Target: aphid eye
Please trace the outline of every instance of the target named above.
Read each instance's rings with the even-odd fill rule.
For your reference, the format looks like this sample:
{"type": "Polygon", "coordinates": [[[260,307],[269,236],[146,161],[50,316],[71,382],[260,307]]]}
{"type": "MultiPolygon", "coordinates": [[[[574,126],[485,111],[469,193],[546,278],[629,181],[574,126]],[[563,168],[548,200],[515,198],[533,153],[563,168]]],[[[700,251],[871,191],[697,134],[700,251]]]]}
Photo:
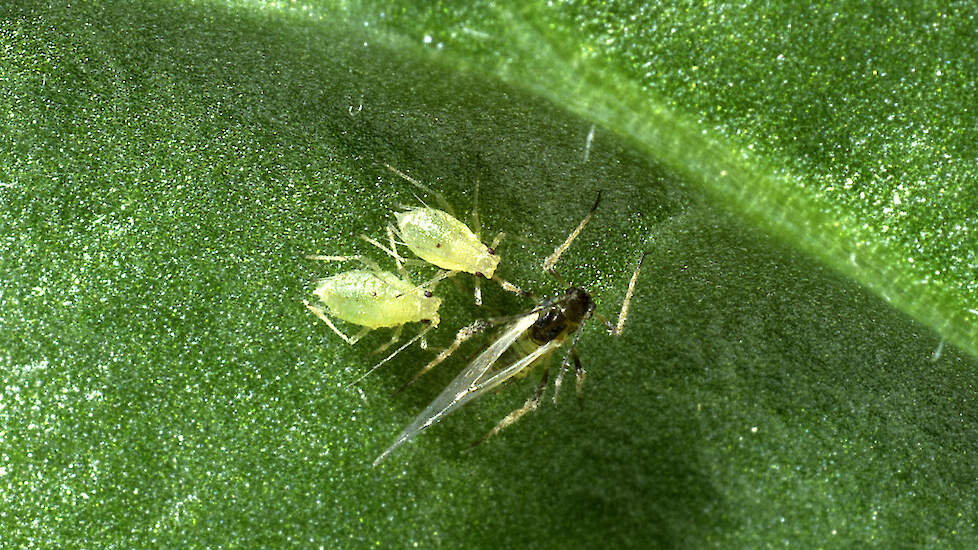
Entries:
{"type": "Polygon", "coordinates": [[[489,254],[495,256],[496,254],[495,250],[492,248],[487,248],[489,254]]]}
{"type": "Polygon", "coordinates": [[[431,298],[433,295],[434,294],[430,291],[426,291],[425,290],[424,295],[427,298],[431,298]]]}
{"type": "Polygon", "coordinates": [[[435,247],[438,248],[442,247],[441,246],[441,243],[436,243],[435,247]]]}
{"type": "Polygon", "coordinates": [[[479,272],[475,272],[474,274],[476,277],[485,278],[485,276],[483,273],[479,272]]]}

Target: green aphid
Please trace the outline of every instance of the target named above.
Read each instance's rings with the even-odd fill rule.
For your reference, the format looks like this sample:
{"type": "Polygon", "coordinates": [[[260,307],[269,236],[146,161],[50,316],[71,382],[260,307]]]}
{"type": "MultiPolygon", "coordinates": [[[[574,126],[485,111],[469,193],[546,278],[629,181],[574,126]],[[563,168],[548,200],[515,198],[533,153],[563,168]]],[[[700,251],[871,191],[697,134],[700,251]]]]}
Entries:
{"type": "MultiPolygon", "coordinates": [[[[473,208],[473,224],[476,228],[475,232],[453,215],[451,207],[441,195],[423,184],[389,165],[385,164],[388,169],[434,197],[444,210],[427,206],[405,207],[403,211],[395,213],[397,227],[388,226],[388,233],[397,235],[403,244],[421,259],[444,270],[430,282],[435,282],[460,273],[468,273],[476,276],[475,299],[477,305],[482,305],[480,282],[482,278],[494,280],[506,290],[526,296],[525,291],[495,275],[500,259],[495,250],[505,235],[504,231],[497,234],[489,246],[481,241],[477,208],[473,208]]],[[[476,201],[478,196],[478,188],[476,184],[476,201]]]]}

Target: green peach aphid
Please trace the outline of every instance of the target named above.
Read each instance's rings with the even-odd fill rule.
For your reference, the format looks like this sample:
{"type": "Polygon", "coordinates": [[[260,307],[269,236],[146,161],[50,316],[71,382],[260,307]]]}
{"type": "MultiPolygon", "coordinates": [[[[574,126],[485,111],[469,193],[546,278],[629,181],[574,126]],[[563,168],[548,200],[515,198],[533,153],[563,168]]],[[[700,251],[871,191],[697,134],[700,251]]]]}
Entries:
{"type": "Polygon", "coordinates": [[[304,300],[305,306],[347,343],[353,345],[373,329],[391,327],[395,329],[390,341],[374,352],[379,353],[399,341],[404,324],[415,322],[425,325],[418,334],[368,371],[365,376],[394,357],[401,351],[420,339],[425,348],[424,335],[439,324],[438,310],[442,301],[433,295],[429,285],[419,287],[408,279],[406,272],[399,276],[381,269],[377,264],[360,256],[325,256],[313,255],[306,258],[317,260],[332,261],[358,260],[368,268],[344,272],[321,279],[313,293],[318,299],[318,304],[312,304],[304,300]],[[355,336],[348,336],[337,328],[329,316],[362,327],[355,336]]]}
{"type": "Polygon", "coordinates": [[[429,263],[445,270],[431,281],[435,282],[462,272],[476,276],[475,299],[477,305],[481,305],[481,288],[478,281],[483,278],[494,280],[507,291],[527,295],[520,288],[500,278],[495,272],[500,260],[495,250],[505,235],[504,231],[497,234],[490,245],[484,244],[478,234],[479,228],[478,217],[474,209],[473,221],[477,231],[472,230],[451,213],[451,207],[441,195],[423,184],[389,165],[384,164],[389,170],[436,198],[443,210],[426,206],[406,207],[403,211],[395,213],[396,228],[389,226],[388,231],[396,234],[401,240],[416,256],[429,263]]]}
{"type": "Polygon", "coordinates": [[[610,334],[616,336],[622,333],[635,287],[645,255],[641,256],[629,282],[618,318],[617,324],[613,325],[595,310],[595,303],[589,291],[582,287],[570,284],[555,271],[555,264],[589,221],[600,201],[600,194],[598,200],[578,226],[544,262],[544,270],[567,288],[564,293],[542,301],[530,310],[514,316],[479,321],[459,331],[456,341],[417,374],[416,378],[444,359],[468,338],[493,326],[504,324],[505,328],[485,350],[472,360],[432,403],[414,419],[374,462],[375,467],[400,446],[466,403],[492,390],[510,378],[524,376],[536,365],[544,363],[543,375],[533,395],[519,408],[510,413],[473,446],[486,440],[537,408],[547,387],[552,356],[560,348],[566,346],[567,350],[554,383],[554,402],[557,398],[564,373],[573,359],[577,377],[577,389],[579,396],[586,374],[576,351],[576,345],[587,320],[595,316],[604,324],[610,334]],[[507,350],[512,350],[519,359],[500,367],[496,365],[507,350]]]}

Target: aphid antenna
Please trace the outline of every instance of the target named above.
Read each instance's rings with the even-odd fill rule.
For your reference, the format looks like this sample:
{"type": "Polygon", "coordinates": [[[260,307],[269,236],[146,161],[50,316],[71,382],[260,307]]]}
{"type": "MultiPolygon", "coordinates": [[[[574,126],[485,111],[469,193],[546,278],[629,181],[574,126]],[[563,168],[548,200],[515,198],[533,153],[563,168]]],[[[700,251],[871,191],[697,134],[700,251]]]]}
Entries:
{"type": "Polygon", "coordinates": [[[543,262],[543,269],[548,272],[556,264],[560,257],[567,249],[577,237],[591,219],[601,200],[602,191],[599,191],[596,199],[592,207],[576,228],[572,231],[561,245],[557,247],[553,253],[543,262]]]}
{"type": "Polygon", "coordinates": [[[454,216],[454,213],[451,206],[445,198],[438,192],[417,180],[386,163],[383,163],[390,171],[411,183],[423,191],[435,197],[436,201],[445,211],[454,216]]]}
{"type": "MultiPolygon", "coordinates": [[[[412,196],[426,208],[430,208],[430,207],[425,200],[421,198],[418,194],[412,192],[412,196]]],[[[400,205],[403,210],[408,210],[412,208],[416,208],[416,206],[408,205],[400,205]]]]}
{"type": "Polygon", "coordinates": [[[397,260],[401,260],[400,256],[393,250],[385,246],[374,239],[364,234],[360,234],[360,239],[378,248],[397,260]]]}
{"type": "Polygon", "coordinates": [[[378,363],[362,375],[346,385],[347,388],[354,386],[372,373],[380,367],[392,359],[402,351],[420,339],[421,339],[434,327],[430,324],[411,339],[378,363]]]}
{"type": "Polygon", "coordinates": [[[583,163],[587,163],[590,155],[592,143],[595,133],[595,126],[596,125],[592,124],[589,131],[585,141],[585,147],[583,163]]]}
{"type": "Polygon", "coordinates": [[[305,255],[306,259],[321,261],[358,261],[360,262],[373,271],[381,271],[379,265],[368,258],[360,255],[348,256],[313,255],[305,255]]]}
{"type": "MultiPolygon", "coordinates": [[[[592,315],[604,324],[609,333],[616,336],[621,334],[629,312],[630,304],[641,268],[648,253],[647,251],[642,254],[630,279],[629,283],[616,324],[612,324],[607,318],[597,311],[593,311],[592,315]]],[[[593,297],[597,298],[597,294],[592,293],[593,297]]]]}
{"type": "Polygon", "coordinates": [[[458,273],[458,271],[446,271],[442,270],[435,276],[424,283],[416,286],[415,289],[433,288],[437,283],[458,273]]]}
{"type": "Polygon", "coordinates": [[[390,248],[393,253],[397,267],[398,271],[406,278],[408,278],[406,272],[403,267],[402,262],[403,258],[401,258],[397,252],[396,248],[396,244],[395,240],[394,233],[390,224],[387,224],[386,232],[389,240],[390,248]]]}
{"type": "MultiPolygon", "coordinates": [[[[476,176],[474,184],[474,195],[471,216],[474,232],[478,240],[482,242],[481,231],[481,225],[478,213],[479,189],[479,178],[476,176]]],[[[474,298],[476,305],[482,305],[482,293],[480,277],[475,277],[474,284],[474,298]]],[[[496,244],[489,247],[494,251],[496,244]]]]}
{"type": "Polygon", "coordinates": [[[471,215],[474,231],[477,237],[481,240],[481,225],[478,212],[480,180],[476,176],[474,184],[474,188],[473,203],[471,215]]]}
{"type": "MultiPolygon", "coordinates": [[[[514,284],[499,277],[495,273],[491,279],[502,287],[504,290],[515,293],[522,297],[537,299],[535,295],[532,292],[524,290],[514,284]]],[[[476,278],[476,284],[478,285],[479,278],[476,278]]]]}

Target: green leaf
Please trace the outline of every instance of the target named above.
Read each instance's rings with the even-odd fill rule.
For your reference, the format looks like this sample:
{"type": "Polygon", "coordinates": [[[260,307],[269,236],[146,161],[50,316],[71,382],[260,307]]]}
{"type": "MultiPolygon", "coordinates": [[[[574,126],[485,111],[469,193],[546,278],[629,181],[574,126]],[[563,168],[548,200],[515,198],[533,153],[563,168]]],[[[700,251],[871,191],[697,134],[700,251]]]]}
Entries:
{"type": "MultiPolygon", "coordinates": [[[[174,2],[9,4],[0,17],[0,537],[10,547],[736,547],[975,546],[976,451],[975,150],[973,8],[842,3],[815,6],[459,3],[455,4],[174,2]],[[345,267],[304,260],[306,253],[375,254],[358,235],[380,235],[397,205],[415,203],[414,189],[385,170],[385,161],[439,189],[467,221],[477,181],[483,233],[504,231],[502,275],[543,295],[560,289],[538,267],[604,191],[596,217],[561,261],[561,274],[593,291],[601,313],[615,316],[637,257],[648,251],[625,333],[612,340],[594,323],[578,346],[589,375],[580,405],[566,394],[466,455],[459,452],[532,394],[538,374],[514,382],[444,420],[374,469],[369,464],[488,340],[475,341],[403,394],[393,393],[432,353],[411,348],[354,389],[345,385],[379,360],[368,353],[390,337],[384,330],[349,348],[302,307],[317,278],[345,267]]],[[[530,303],[485,284],[486,309],[473,306],[470,278],[441,284],[443,323],[430,340],[442,347],[471,319],[525,310],[530,303]]]]}
{"type": "Polygon", "coordinates": [[[977,10],[970,4],[893,3],[871,9],[841,2],[794,6],[684,3],[656,6],[643,2],[483,2],[479,3],[385,11],[369,2],[363,12],[394,31],[397,41],[429,44],[458,63],[492,72],[622,136],[651,157],[710,194],[711,199],[867,287],[971,353],[978,356],[978,281],[978,239],[974,234],[978,204],[975,171],[977,117],[970,105],[976,86],[971,69],[978,64],[978,53],[968,40],[977,10]]]}

